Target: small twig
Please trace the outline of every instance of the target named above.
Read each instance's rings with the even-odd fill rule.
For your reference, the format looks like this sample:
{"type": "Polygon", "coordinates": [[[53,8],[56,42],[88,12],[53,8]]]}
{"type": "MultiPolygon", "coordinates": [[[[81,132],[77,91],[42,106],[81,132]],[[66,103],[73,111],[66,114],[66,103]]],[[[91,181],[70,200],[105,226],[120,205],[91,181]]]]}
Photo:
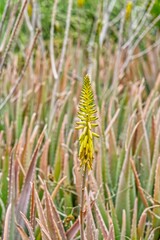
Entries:
{"type": "Polygon", "coordinates": [[[99,40],[100,46],[102,46],[104,41],[105,40],[109,25],[109,21],[110,15],[113,9],[116,2],[116,0],[112,0],[108,6],[106,6],[105,13],[103,18],[103,22],[104,24],[102,30],[100,34],[100,38],[99,40]]]}
{"type": "Polygon", "coordinates": [[[19,6],[18,3],[16,4],[14,4],[10,13],[10,17],[7,23],[7,25],[4,33],[3,38],[1,42],[0,48],[0,52],[3,52],[3,50],[6,44],[8,37],[10,33],[13,28],[14,22],[15,22],[16,14],[18,7],[19,6]]]}
{"type": "Polygon", "coordinates": [[[28,0],[25,0],[18,15],[15,25],[13,26],[13,30],[12,30],[10,38],[7,46],[5,50],[4,55],[1,62],[0,67],[0,75],[1,77],[3,67],[9,51],[11,47],[13,40],[19,25],[20,21],[21,20],[24,13],[24,11],[26,7],[28,0]]]}
{"type": "Polygon", "coordinates": [[[1,37],[2,29],[4,24],[5,18],[6,18],[9,7],[10,3],[11,0],[7,0],[7,3],[6,3],[4,11],[2,17],[0,24],[0,35],[1,37]]]}
{"type": "Polygon", "coordinates": [[[80,211],[80,228],[81,240],[82,240],[86,239],[84,237],[84,203],[85,201],[84,196],[86,181],[87,171],[87,167],[85,164],[85,168],[82,176],[82,186],[81,191],[82,189],[81,194],[81,204],[80,208],[81,206],[80,211]]]}
{"type": "Polygon", "coordinates": [[[105,131],[105,136],[107,136],[107,135],[111,129],[113,125],[113,123],[117,120],[117,116],[118,117],[120,112],[120,108],[118,108],[113,117],[109,123],[105,131]]]}
{"type": "MultiPolygon", "coordinates": [[[[38,30],[39,28],[42,33],[41,17],[41,14],[39,10],[40,7],[39,6],[37,2],[37,24],[38,30]]],[[[40,46],[42,54],[42,60],[44,57],[45,53],[45,49],[44,42],[42,34],[40,34],[39,37],[40,46]]]]}
{"type": "Polygon", "coordinates": [[[121,11],[114,19],[109,22],[109,26],[110,28],[120,21],[121,17],[121,11]]]}
{"type": "Polygon", "coordinates": [[[60,61],[58,69],[58,76],[55,82],[54,87],[52,92],[51,105],[50,111],[49,126],[49,132],[51,127],[51,126],[54,114],[55,114],[56,108],[54,107],[55,105],[56,94],[58,90],[59,83],[59,79],[62,72],[64,62],[65,58],[66,51],[67,47],[69,31],[70,26],[71,14],[73,0],[69,0],[68,7],[67,17],[66,24],[65,34],[63,44],[62,51],[60,59],[60,61]]]}
{"type": "Polygon", "coordinates": [[[54,43],[54,27],[56,14],[57,10],[58,0],[55,0],[53,7],[52,14],[51,26],[50,31],[50,52],[51,64],[53,77],[54,77],[56,81],[58,78],[58,74],[56,68],[55,62],[54,51],[54,46],[53,41],[54,43]]]}
{"type": "Polygon", "coordinates": [[[146,27],[145,29],[135,42],[133,45],[133,50],[137,47],[140,42],[144,37],[156,24],[160,19],[160,15],[159,15],[148,25],[147,29],[146,27]]]}
{"type": "Polygon", "coordinates": [[[92,31],[90,40],[88,46],[87,50],[88,54],[88,71],[87,71],[90,76],[92,72],[93,61],[94,57],[93,59],[93,49],[95,41],[96,31],[97,26],[97,22],[95,23],[94,24],[93,29],[92,31]]]}
{"type": "Polygon", "coordinates": [[[32,33],[34,30],[31,22],[28,14],[28,13],[27,9],[24,13],[24,17],[26,22],[26,24],[31,34],[32,34],[32,33]]]}
{"type": "Polygon", "coordinates": [[[132,42],[136,37],[139,33],[146,21],[147,17],[151,10],[154,4],[155,0],[152,0],[152,1],[149,7],[144,16],[142,16],[142,20],[141,18],[140,22],[137,27],[135,31],[131,36],[129,39],[122,47],[124,49],[130,46],[132,42]]]}
{"type": "Polygon", "coordinates": [[[100,19],[100,13],[101,15],[100,7],[101,9],[100,3],[97,8],[97,13],[98,13],[96,17],[94,19],[92,29],[90,36],[90,37],[87,49],[88,55],[88,69],[87,73],[91,76],[92,73],[93,61],[94,63],[93,59],[94,59],[93,55],[93,51],[96,38],[97,29],[98,25],[98,19],[100,19]]]}
{"type": "Polygon", "coordinates": [[[33,8],[32,13],[32,17],[31,22],[34,30],[36,28],[37,16],[37,14],[38,10],[37,12],[38,7],[37,2],[36,0],[33,1],[33,5],[32,10],[33,8]]]}
{"type": "Polygon", "coordinates": [[[62,51],[60,59],[60,61],[58,69],[58,77],[59,77],[62,71],[65,57],[67,47],[68,39],[70,25],[71,15],[72,6],[73,0],[69,0],[68,7],[67,17],[66,26],[64,39],[63,44],[62,51]]]}
{"type": "Polygon", "coordinates": [[[144,37],[155,25],[160,19],[160,15],[158,15],[149,25],[142,33],[138,38],[133,45],[128,51],[128,55],[120,71],[120,73],[119,77],[122,78],[123,78],[125,72],[132,58],[133,53],[135,49],[138,45],[140,42],[144,37]]]}
{"type": "Polygon", "coordinates": [[[119,69],[121,58],[122,51],[121,48],[123,40],[123,33],[124,27],[125,17],[125,13],[122,9],[121,15],[120,28],[118,38],[119,39],[118,42],[118,46],[116,60],[114,69],[113,80],[113,90],[116,95],[118,85],[118,81],[119,69]]]}
{"type": "Polygon", "coordinates": [[[149,47],[143,51],[139,52],[139,53],[134,55],[131,57],[131,61],[132,61],[138,58],[142,57],[151,51],[153,51],[151,50],[157,47],[159,47],[160,43],[160,40],[157,41],[149,47]]]}
{"type": "Polygon", "coordinates": [[[23,78],[26,70],[28,66],[33,50],[37,39],[39,34],[40,34],[40,30],[38,29],[34,38],[31,48],[29,53],[25,64],[22,70],[20,75],[15,84],[10,91],[10,92],[0,106],[0,112],[3,109],[6,104],[10,99],[14,93],[17,88],[17,87],[23,78]]]}

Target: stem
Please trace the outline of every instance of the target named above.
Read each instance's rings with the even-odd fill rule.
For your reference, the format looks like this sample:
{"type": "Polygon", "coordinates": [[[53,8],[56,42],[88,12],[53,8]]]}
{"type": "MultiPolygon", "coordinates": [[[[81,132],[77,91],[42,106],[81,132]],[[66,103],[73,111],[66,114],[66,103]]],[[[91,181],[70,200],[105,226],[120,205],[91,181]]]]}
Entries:
{"type": "MultiPolygon", "coordinates": [[[[38,28],[37,31],[33,40],[32,47],[31,45],[30,51],[27,57],[26,61],[20,74],[20,75],[16,81],[14,85],[11,89],[9,93],[2,103],[0,105],[0,111],[1,111],[10,99],[16,90],[18,86],[22,80],[24,76],[26,70],[29,64],[34,48],[38,37],[40,33],[40,31],[38,28]]],[[[1,69],[0,72],[1,74],[1,69]]]]}
{"type": "Polygon", "coordinates": [[[82,176],[82,187],[81,198],[81,202],[80,217],[80,230],[81,240],[84,240],[84,195],[85,187],[87,172],[87,167],[85,164],[85,168],[82,176]]]}
{"type": "Polygon", "coordinates": [[[13,30],[12,30],[10,38],[8,44],[6,48],[3,56],[2,59],[0,66],[0,77],[2,73],[2,69],[4,65],[6,59],[9,51],[11,47],[12,43],[17,31],[19,25],[24,13],[24,11],[27,5],[28,1],[26,0],[24,1],[18,16],[16,21],[13,27],[13,30]]]}

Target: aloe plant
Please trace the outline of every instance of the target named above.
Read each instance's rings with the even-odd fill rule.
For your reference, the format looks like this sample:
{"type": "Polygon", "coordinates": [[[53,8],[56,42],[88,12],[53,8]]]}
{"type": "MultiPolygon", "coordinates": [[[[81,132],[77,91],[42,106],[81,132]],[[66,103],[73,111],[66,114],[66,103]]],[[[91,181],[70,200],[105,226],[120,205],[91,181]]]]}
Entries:
{"type": "Polygon", "coordinates": [[[17,239],[30,240],[75,239],[104,240],[156,240],[160,239],[160,129],[159,125],[160,121],[160,85],[158,48],[160,43],[159,38],[159,25],[160,17],[158,12],[159,2],[150,0],[124,1],[113,0],[107,1],[64,1],[42,1],[36,0],[32,1],[2,0],[4,4],[0,4],[0,185],[0,238],[7,240],[17,239]],[[84,77],[84,71],[89,74],[84,77]]]}

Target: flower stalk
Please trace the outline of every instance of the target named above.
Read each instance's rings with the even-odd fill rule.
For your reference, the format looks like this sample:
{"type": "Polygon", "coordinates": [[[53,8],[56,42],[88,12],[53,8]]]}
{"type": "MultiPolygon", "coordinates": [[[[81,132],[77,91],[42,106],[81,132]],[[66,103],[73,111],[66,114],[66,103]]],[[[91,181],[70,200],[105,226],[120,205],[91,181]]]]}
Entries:
{"type": "Polygon", "coordinates": [[[97,126],[99,126],[94,122],[98,119],[95,115],[96,111],[94,101],[93,93],[89,77],[87,74],[84,78],[83,84],[81,92],[80,99],[78,115],[80,121],[76,123],[77,125],[76,129],[80,130],[81,132],[79,139],[80,146],[79,149],[79,153],[80,165],[82,169],[82,183],[81,200],[80,221],[80,226],[81,240],[84,240],[84,202],[85,204],[84,194],[86,182],[87,172],[92,169],[93,165],[94,153],[93,139],[94,137],[98,137],[100,136],[91,130],[97,126]]]}

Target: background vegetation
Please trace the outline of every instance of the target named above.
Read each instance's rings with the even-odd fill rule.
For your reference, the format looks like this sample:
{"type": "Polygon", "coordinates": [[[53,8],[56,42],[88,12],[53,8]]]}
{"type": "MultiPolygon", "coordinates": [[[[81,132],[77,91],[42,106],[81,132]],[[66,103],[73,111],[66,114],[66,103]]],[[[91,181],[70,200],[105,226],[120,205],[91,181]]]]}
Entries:
{"type": "Polygon", "coordinates": [[[130,1],[118,0],[65,0],[29,0],[0,0],[0,7],[0,235],[2,239],[37,239],[49,240],[62,239],[80,239],[79,209],[81,188],[81,172],[78,156],[78,133],[75,129],[80,92],[84,75],[88,72],[91,77],[97,111],[99,128],[97,132],[101,137],[94,142],[95,154],[93,170],[89,172],[85,194],[85,209],[84,214],[86,239],[133,239],[156,240],[160,239],[160,109],[160,60],[159,56],[160,32],[160,5],[159,0],[130,1]]]}

